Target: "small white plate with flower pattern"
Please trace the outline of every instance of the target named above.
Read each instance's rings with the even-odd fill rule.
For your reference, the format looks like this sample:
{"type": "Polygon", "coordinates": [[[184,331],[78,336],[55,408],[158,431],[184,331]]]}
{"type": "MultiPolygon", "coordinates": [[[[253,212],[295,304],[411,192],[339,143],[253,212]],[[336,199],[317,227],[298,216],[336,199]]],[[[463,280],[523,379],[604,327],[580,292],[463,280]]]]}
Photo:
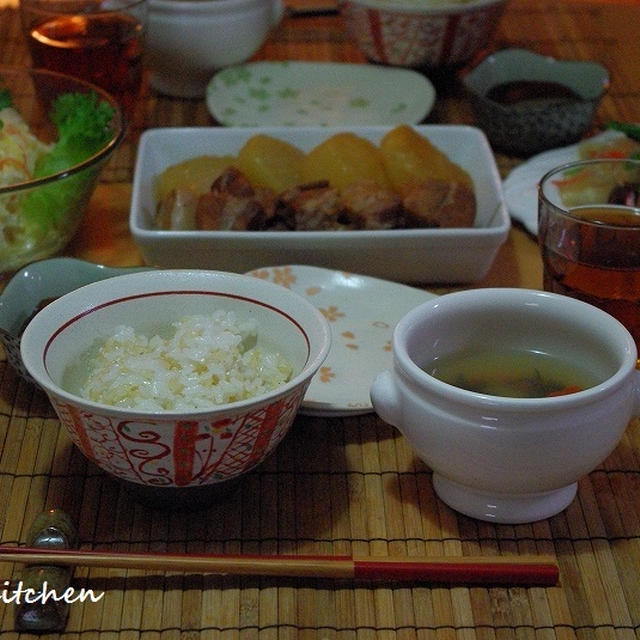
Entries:
{"type": "Polygon", "coordinates": [[[213,118],[222,125],[240,127],[271,126],[313,126],[418,124],[430,113],[435,100],[435,89],[426,77],[413,70],[353,63],[323,63],[288,61],[277,62],[262,61],[229,67],[218,72],[207,85],[206,104],[213,118]]]}
{"type": "Polygon", "coordinates": [[[369,394],[371,384],[378,373],[392,366],[391,338],[395,325],[409,310],[435,297],[433,293],[393,282],[361,275],[304,265],[287,265],[260,268],[249,272],[250,275],[268,280],[289,288],[306,298],[320,310],[329,322],[332,334],[332,346],[326,361],[312,380],[301,407],[301,413],[317,416],[347,416],[373,412],[369,394]]]}

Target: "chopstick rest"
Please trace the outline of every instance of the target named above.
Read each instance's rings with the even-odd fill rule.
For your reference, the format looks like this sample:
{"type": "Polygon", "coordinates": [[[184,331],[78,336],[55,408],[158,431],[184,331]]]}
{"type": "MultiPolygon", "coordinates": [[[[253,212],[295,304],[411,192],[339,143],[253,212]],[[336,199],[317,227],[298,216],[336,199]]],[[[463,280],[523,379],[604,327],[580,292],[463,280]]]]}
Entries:
{"type": "MultiPolygon", "coordinates": [[[[31,589],[35,593],[40,593],[46,585],[57,593],[64,593],[69,586],[73,570],[70,565],[52,565],[49,560],[49,553],[54,550],[68,551],[77,545],[77,534],[74,526],[67,514],[57,509],[51,509],[40,514],[34,521],[28,532],[27,541],[37,552],[33,563],[25,567],[21,575],[22,589],[27,590],[31,589]]],[[[36,601],[34,602],[22,601],[16,605],[14,622],[16,630],[39,633],[65,630],[70,605],[63,600],[50,599],[45,602],[36,601]]]]}
{"type": "Polygon", "coordinates": [[[419,582],[449,584],[552,586],[559,582],[559,569],[552,559],[539,556],[465,557],[406,557],[294,555],[232,555],[132,553],[80,550],[43,549],[20,547],[0,547],[0,560],[30,563],[39,562],[55,565],[136,569],[166,572],[212,573],[222,575],[240,575],[342,579],[352,580],[400,582],[419,582]]]}

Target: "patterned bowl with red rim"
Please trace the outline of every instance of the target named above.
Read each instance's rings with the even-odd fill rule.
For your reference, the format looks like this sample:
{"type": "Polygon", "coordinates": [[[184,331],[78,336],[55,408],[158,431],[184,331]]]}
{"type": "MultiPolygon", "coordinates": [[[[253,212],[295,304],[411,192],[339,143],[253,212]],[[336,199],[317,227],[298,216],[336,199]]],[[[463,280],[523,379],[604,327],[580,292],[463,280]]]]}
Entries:
{"type": "Polygon", "coordinates": [[[397,66],[435,68],[465,63],[487,45],[503,11],[507,0],[340,0],[339,5],[347,30],[362,52],[370,61],[397,66]]]}
{"type": "Polygon", "coordinates": [[[222,271],[186,270],[157,270],[121,275],[80,287],[50,303],[35,316],[24,331],[21,346],[22,361],[33,379],[47,394],[63,425],[83,454],[105,472],[129,484],[160,489],[203,487],[233,480],[253,469],[275,449],[289,430],[311,380],[330,351],[330,329],[324,316],[301,296],[284,287],[248,276],[222,271]],[[158,335],[174,321],[189,315],[209,314],[218,309],[233,311],[239,323],[253,319],[257,326],[257,345],[280,353],[293,368],[289,380],[269,392],[242,400],[186,412],[147,411],[100,404],[83,398],[77,390],[83,385],[73,378],[74,363],[82,361],[100,338],[112,335],[118,325],[129,326],[147,336],[158,335]]]}

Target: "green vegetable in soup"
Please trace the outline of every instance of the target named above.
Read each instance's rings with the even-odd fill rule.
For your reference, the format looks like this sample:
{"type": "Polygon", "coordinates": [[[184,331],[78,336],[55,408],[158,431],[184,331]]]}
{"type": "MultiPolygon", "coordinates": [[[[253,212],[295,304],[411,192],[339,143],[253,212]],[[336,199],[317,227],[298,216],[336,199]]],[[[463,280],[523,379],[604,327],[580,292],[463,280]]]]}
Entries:
{"type": "Polygon", "coordinates": [[[526,398],[539,398],[563,395],[594,386],[599,381],[593,373],[569,360],[538,351],[519,349],[505,349],[491,350],[479,348],[458,353],[434,361],[424,369],[436,378],[453,385],[471,391],[496,396],[526,398]]]}

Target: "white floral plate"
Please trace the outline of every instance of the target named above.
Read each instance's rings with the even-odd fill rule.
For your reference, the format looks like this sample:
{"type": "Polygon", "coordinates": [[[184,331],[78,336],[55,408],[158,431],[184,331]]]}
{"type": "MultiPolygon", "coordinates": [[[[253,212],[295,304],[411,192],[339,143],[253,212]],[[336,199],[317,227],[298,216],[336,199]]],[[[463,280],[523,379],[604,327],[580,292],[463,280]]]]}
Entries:
{"type": "MultiPolygon", "coordinates": [[[[512,170],[503,183],[503,191],[506,204],[509,214],[516,220],[522,223],[530,233],[537,235],[538,229],[537,213],[538,209],[538,184],[541,178],[550,170],[563,164],[578,160],[580,143],[546,151],[532,157],[526,162],[512,170]]],[[[608,130],[591,138],[590,141],[607,141],[624,136],[624,134],[613,130],[608,130]]]]}
{"type": "Polygon", "coordinates": [[[206,103],[211,114],[220,124],[228,126],[313,126],[418,124],[428,115],[435,101],[435,91],[432,84],[422,75],[413,70],[360,64],[341,63],[285,62],[255,62],[226,68],[215,75],[207,86],[206,103]]]}
{"type": "Polygon", "coordinates": [[[373,411],[368,391],[375,376],[380,372],[392,366],[391,339],[394,326],[409,310],[434,297],[433,293],[384,280],[350,273],[303,265],[286,265],[260,268],[249,272],[250,275],[266,279],[291,289],[312,302],[329,321],[332,331],[332,346],[324,365],[312,380],[301,408],[301,413],[317,416],[342,416],[364,414],[373,411]]]}

